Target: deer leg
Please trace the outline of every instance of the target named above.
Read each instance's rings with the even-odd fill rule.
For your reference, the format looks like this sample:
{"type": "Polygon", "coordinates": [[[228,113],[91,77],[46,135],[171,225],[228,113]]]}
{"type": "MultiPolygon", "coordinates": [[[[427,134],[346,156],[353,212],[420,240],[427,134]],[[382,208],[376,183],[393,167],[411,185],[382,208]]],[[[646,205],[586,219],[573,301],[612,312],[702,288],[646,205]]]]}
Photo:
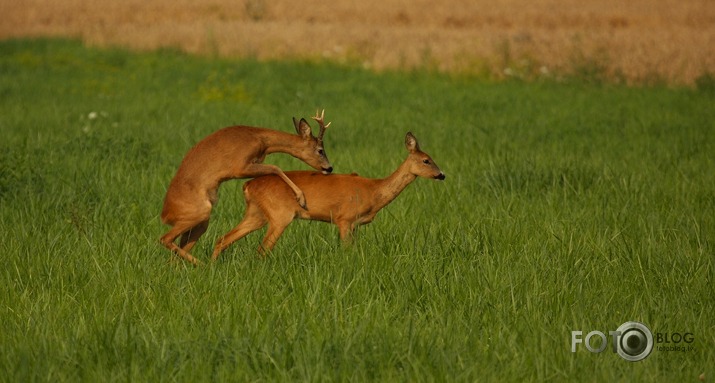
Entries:
{"type": "Polygon", "coordinates": [[[181,235],[181,239],[179,243],[180,248],[187,252],[191,251],[191,250],[201,236],[204,234],[208,227],[209,221],[203,221],[189,230],[185,232],[181,235]]]}
{"type": "Polygon", "coordinates": [[[198,264],[198,260],[194,257],[187,251],[181,248],[174,243],[177,237],[181,235],[185,232],[191,229],[194,225],[194,223],[181,222],[177,222],[165,235],[160,238],[160,243],[173,252],[180,256],[180,257],[196,266],[198,264]]]}
{"type": "Polygon", "coordinates": [[[269,225],[269,229],[267,233],[262,242],[261,246],[258,251],[262,256],[267,256],[267,252],[271,252],[277,241],[284,231],[286,226],[278,227],[269,225]]]}
{"type": "Polygon", "coordinates": [[[269,227],[267,232],[258,251],[261,255],[265,256],[267,252],[271,251],[282,234],[287,226],[292,222],[294,216],[287,215],[287,214],[283,217],[269,217],[269,227]]]}
{"type": "Polygon", "coordinates": [[[239,240],[254,231],[259,229],[265,225],[267,221],[264,215],[260,211],[249,204],[247,208],[246,213],[242,221],[233,229],[218,240],[215,246],[212,256],[212,260],[216,261],[221,252],[222,252],[235,241],[239,240]]]}
{"type": "Polygon", "coordinates": [[[355,230],[355,226],[350,222],[346,221],[342,221],[337,223],[339,230],[339,235],[341,240],[344,244],[348,244],[352,242],[355,230]]]}
{"type": "Polygon", "coordinates": [[[266,164],[252,164],[247,166],[245,170],[248,178],[254,178],[263,175],[273,174],[278,176],[291,188],[295,195],[297,201],[302,208],[307,209],[305,198],[303,193],[285,174],[280,168],[274,165],[266,164]]]}

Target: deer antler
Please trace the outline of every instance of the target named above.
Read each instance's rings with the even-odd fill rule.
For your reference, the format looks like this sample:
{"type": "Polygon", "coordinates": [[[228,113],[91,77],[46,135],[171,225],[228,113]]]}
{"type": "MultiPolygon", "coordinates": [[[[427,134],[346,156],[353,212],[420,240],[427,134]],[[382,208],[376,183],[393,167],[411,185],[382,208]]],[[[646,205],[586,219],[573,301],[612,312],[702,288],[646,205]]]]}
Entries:
{"type": "Polygon", "coordinates": [[[319,124],[320,128],[320,132],[318,138],[319,141],[322,141],[325,130],[329,127],[331,122],[328,122],[326,125],[324,122],[324,110],[323,108],[322,113],[318,114],[319,111],[316,111],[316,116],[312,117],[311,118],[315,120],[319,124]]]}

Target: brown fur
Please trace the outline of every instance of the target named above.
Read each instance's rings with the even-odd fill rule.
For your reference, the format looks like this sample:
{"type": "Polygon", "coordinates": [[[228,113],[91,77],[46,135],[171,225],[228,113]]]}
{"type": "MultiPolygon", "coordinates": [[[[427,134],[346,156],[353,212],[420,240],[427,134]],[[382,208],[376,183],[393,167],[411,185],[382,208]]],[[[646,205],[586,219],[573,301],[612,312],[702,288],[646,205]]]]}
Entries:
{"type": "Polygon", "coordinates": [[[292,200],[305,208],[305,194],[291,181],[285,175],[281,169],[273,165],[262,164],[266,155],[277,152],[287,153],[324,172],[331,172],[332,168],[323,150],[322,137],[324,130],[322,118],[316,117],[322,127],[319,138],[314,137],[307,122],[303,119],[299,122],[294,119],[297,135],[263,128],[240,126],[229,127],[217,131],[200,141],[188,152],[171,182],[167,191],[161,216],[162,221],[173,227],[161,237],[160,242],[167,248],[193,264],[199,263],[189,252],[199,238],[207,229],[212,208],[217,200],[217,193],[219,185],[226,180],[238,178],[249,178],[272,174],[287,188],[292,200]],[[178,246],[174,242],[180,235],[181,239],[178,246]]]}
{"type": "Polygon", "coordinates": [[[290,189],[276,176],[265,176],[254,179],[246,183],[243,189],[247,206],[243,221],[231,231],[218,240],[212,257],[215,261],[221,252],[231,244],[248,234],[268,224],[269,228],[259,251],[271,250],[286,227],[296,218],[334,223],[339,227],[340,238],[347,243],[351,240],[357,227],[371,222],[379,211],[393,200],[413,181],[418,177],[444,179],[444,175],[428,155],[420,150],[417,141],[409,132],[406,137],[406,146],[409,152],[407,159],[389,177],[382,179],[374,179],[361,177],[356,174],[325,175],[310,171],[291,171],[285,173],[304,193],[310,205],[310,210],[303,209],[292,197],[290,189]]]}

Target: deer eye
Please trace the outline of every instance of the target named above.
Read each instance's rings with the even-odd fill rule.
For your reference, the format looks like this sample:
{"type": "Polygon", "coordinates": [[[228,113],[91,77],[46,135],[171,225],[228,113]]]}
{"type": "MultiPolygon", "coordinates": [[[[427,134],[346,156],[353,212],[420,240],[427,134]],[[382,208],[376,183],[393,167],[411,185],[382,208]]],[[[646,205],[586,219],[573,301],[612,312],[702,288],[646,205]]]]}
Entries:
{"type": "Polygon", "coordinates": [[[428,159],[424,159],[423,162],[425,164],[430,164],[430,160],[428,159]]]}
{"type": "Polygon", "coordinates": [[[318,148],[317,153],[322,156],[322,155],[326,154],[325,153],[323,149],[319,149],[318,148]]]}

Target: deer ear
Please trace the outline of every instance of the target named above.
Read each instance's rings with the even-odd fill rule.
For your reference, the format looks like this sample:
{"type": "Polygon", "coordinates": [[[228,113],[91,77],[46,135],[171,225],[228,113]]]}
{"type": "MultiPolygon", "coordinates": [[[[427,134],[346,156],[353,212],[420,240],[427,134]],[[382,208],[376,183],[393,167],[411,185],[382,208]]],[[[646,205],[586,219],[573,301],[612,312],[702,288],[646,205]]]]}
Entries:
{"type": "Polygon", "coordinates": [[[417,140],[415,136],[410,132],[409,131],[406,135],[405,140],[405,146],[410,153],[414,153],[416,151],[420,151],[419,145],[417,140]]]}
{"type": "Polygon", "coordinates": [[[293,117],[293,122],[296,129],[297,134],[303,138],[304,139],[309,139],[312,137],[311,130],[310,126],[306,120],[302,118],[299,122],[294,118],[293,117]]]}

